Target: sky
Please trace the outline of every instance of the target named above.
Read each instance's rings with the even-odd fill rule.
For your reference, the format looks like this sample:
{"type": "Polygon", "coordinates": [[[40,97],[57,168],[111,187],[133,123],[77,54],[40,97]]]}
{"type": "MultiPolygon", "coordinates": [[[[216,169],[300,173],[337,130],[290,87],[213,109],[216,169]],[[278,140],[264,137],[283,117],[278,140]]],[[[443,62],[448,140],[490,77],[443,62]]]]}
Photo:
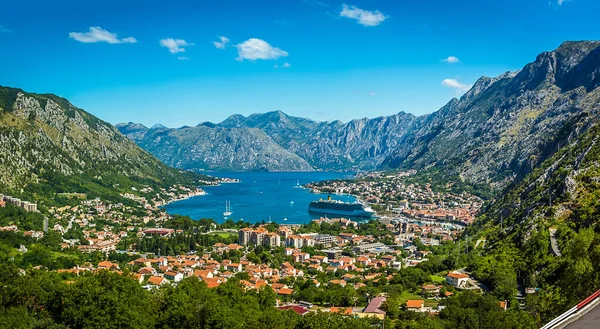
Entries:
{"type": "Polygon", "coordinates": [[[520,69],[542,52],[556,49],[563,41],[600,39],[597,17],[600,1],[594,0],[322,0],[284,0],[154,1],[150,0],[62,1],[21,0],[3,2],[0,12],[0,85],[21,88],[29,92],[58,94],[109,123],[138,122],[150,126],[160,123],[169,127],[198,124],[205,121],[220,122],[232,114],[249,114],[280,110],[292,115],[327,121],[389,115],[402,111],[420,115],[434,112],[454,97],[460,97],[480,76],[493,76],[520,69]]]}

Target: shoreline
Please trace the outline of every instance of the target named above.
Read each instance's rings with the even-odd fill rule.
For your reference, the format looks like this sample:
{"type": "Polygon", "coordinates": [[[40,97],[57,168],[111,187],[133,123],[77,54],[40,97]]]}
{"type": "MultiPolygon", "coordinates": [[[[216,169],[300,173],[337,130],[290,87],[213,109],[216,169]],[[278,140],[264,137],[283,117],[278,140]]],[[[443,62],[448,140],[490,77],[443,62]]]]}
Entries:
{"type": "Polygon", "coordinates": [[[200,196],[204,196],[208,194],[206,191],[202,190],[202,192],[194,194],[195,195],[188,195],[184,197],[177,198],[166,201],[166,202],[159,205],[156,206],[158,207],[164,207],[172,203],[182,201],[193,198],[194,197],[200,196]]]}

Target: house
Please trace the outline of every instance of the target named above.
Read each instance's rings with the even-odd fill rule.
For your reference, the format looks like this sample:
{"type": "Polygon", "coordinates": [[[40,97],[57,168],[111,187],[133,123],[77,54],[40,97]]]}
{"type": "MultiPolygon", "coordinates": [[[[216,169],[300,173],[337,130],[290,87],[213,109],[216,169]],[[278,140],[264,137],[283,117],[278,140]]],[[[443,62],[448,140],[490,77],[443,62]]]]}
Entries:
{"type": "Polygon", "coordinates": [[[230,271],[237,272],[241,272],[242,270],[242,265],[238,263],[232,263],[225,266],[225,269],[230,271]]]}
{"type": "Polygon", "coordinates": [[[330,279],[329,284],[337,285],[341,285],[343,287],[347,286],[346,285],[346,281],[340,280],[334,279],[336,280],[331,280],[330,279]]]}
{"type": "Polygon", "coordinates": [[[381,309],[382,304],[386,301],[386,297],[376,297],[371,301],[363,311],[363,313],[372,314],[377,314],[385,316],[386,312],[381,309]]]}
{"type": "Polygon", "coordinates": [[[214,277],[213,273],[207,270],[195,270],[193,274],[195,276],[202,280],[206,280],[207,278],[209,279],[214,277]]]}
{"type": "Polygon", "coordinates": [[[157,272],[154,268],[150,267],[144,267],[137,271],[138,274],[147,275],[156,275],[157,273],[157,272]]]}
{"type": "Polygon", "coordinates": [[[117,263],[113,263],[109,261],[102,261],[98,263],[97,268],[100,269],[107,269],[107,270],[112,268],[119,269],[119,265],[117,263]]]}
{"type": "Polygon", "coordinates": [[[144,281],[144,275],[136,273],[132,273],[131,272],[130,277],[136,281],[140,284],[144,281]]]}
{"type": "Polygon", "coordinates": [[[294,291],[291,289],[283,287],[275,292],[279,295],[288,296],[292,295],[294,291]]]}
{"type": "Polygon", "coordinates": [[[329,262],[328,257],[324,256],[316,255],[311,258],[317,263],[320,264],[327,263],[329,262]]]}
{"type": "Polygon", "coordinates": [[[221,281],[221,279],[217,277],[213,277],[215,278],[207,278],[204,280],[203,280],[206,284],[208,288],[215,288],[219,286],[220,284],[224,282],[225,281],[221,281]]]}
{"type": "Polygon", "coordinates": [[[351,240],[357,237],[357,235],[352,233],[340,233],[339,236],[340,237],[345,240],[351,240]]]}
{"type": "Polygon", "coordinates": [[[469,276],[463,273],[454,272],[451,272],[446,276],[446,280],[448,284],[453,286],[456,287],[465,287],[469,279],[469,276]]]}
{"type": "Polygon", "coordinates": [[[412,311],[419,312],[423,312],[424,310],[424,300],[407,300],[406,305],[407,310],[412,311]]]}
{"type": "Polygon", "coordinates": [[[171,271],[168,271],[164,274],[165,278],[166,278],[172,281],[177,282],[181,281],[183,278],[183,273],[171,271]]]}
{"type": "Polygon", "coordinates": [[[353,274],[347,273],[346,274],[342,276],[342,279],[347,282],[351,281],[355,276],[353,274]]]}
{"type": "Polygon", "coordinates": [[[435,285],[430,284],[426,285],[423,285],[422,288],[422,293],[426,295],[432,296],[436,296],[439,295],[440,291],[440,287],[439,287],[435,285]]]}
{"type": "Polygon", "coordinates": [[[294,258],[294,262],[299,263],[303,262],[306,260],[310,259],[310,255],[307,253],[302,252],[299,252],[295,253],[291,256],[294,258]]]}
{"type": "Polygon", "coordinates": [[[169,282],[163,277],[155,276],[151,276],[148,280],[148,284],[153,285],[160,286],[167,283],[169,282]]]}
{"type": "Polygon", "coordinates": [[[286,311],[290,310],[302,316],[308,313],[310,311],[304,307],[297,305],[288,305],[286,306],[281,306],[277,308],[280,310],[286,311]]]}
{"type": "Polygon", "coordinates": [[[152,262],[152,260],[143,258],[139,258],[135,260],[134,261],[134,265],[139,266],[150,267],[152,262]]]}
{"type": "Polygon", "coordinates": [[[330,309],[330,313],[338,314],[343,315],[352,315],[353,313],[353,311],[351,307],[344,308],[336,307],[331,307],[330,309]]]}

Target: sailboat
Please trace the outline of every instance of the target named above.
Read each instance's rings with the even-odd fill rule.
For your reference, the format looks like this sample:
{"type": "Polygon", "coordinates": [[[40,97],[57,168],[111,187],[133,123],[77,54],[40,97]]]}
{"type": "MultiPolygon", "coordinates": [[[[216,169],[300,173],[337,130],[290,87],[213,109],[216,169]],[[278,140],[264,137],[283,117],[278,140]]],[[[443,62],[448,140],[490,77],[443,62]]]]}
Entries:
{"type": "Polygon", "coordinates": [[[295,188],[301,188],[301,186],[298,178],[297,181],[295,188]]]}
{"type": "Polygon", "coordinates": [[[285,213],[285,218],[284,216],[283,221],[287,221],[288,220],[287,217],[287,210],[285,213]]]}
{"type": "Polygon", "coordinates": [[[226,217],[231,216],[233,212],[231,210],[231,206],[229,201],[226,201],[226,208],[224,213],[223,211],[223,216],[226,217]]]}

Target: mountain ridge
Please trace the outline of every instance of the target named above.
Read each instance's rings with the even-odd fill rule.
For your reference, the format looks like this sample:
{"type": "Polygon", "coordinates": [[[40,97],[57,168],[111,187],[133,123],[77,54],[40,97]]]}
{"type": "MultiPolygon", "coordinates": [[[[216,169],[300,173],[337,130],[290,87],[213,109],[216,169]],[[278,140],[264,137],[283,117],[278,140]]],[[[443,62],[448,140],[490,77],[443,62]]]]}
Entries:
{"type": "Polygon", "coordinates": [[[42,94],[28,93],[21,89],[0,86],[0,182],[3,186],[3,190],[17,195],[23,193],[46,198],[52,196],[56,192],[83,192],[114,197],[118,196],[118,192],[134,187],[145,185],[156,187],[171,183],[189,184],[200,176],[182,172],[166,166],[120,133],[117,128],[81,109],[76,107],[67,100],[52,94],[42,94]]]}
{"type": "MultiPolygon", "coordinates": [[[[500,191],[517,177],[522,177],[550,156],[560,141],[553,137],[573,121],[588,120],[598,112],[596,89],[600,84],[600,41],[566,41],[554,50],[540,53],[533,61],[517,71],[504,73],[496,77],[483,76],[476,81],[471,89],[460,98],[454,98],[438,110],[430,114],[418,116],[403,112],[389,116],[357,119],[344,123],[338,121],[322,122],[287,115],[280,110],[246,116],[235,114],[218,123],[207,125],[215,129],[221,128],[258,129],[264,132],[273,142],[287,151],[287,156],[297,156],[317,170],[355,170],[412,168],[425,171],[436,166],[468,182],[485,182],[500,191]]],[[[244,170],[242,165],[226,169],[244,170]]],[[[132,137],[133,133],[123,129],[124,134],[132,137]]],[[[588,125],[582,121],[580,125],[584,131],[588,125]]],[[[208,169],[221,169],[217,166],[208,169]]],[[[138,140],[144,136],[135,136],[138,140]]]]}

